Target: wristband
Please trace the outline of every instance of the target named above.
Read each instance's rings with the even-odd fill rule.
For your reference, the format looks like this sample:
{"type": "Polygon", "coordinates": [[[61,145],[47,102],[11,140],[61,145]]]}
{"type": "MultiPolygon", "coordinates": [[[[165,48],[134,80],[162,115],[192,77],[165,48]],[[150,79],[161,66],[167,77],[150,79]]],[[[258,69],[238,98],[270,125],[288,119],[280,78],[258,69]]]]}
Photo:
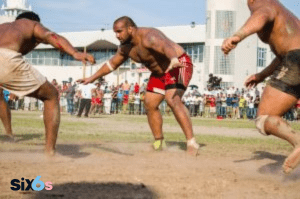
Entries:
{"type": "Polygon", "coordinates": [[[111,65],[109,61],[106,62],[106,63],[111,72],[115,70],[114,69],[111,65]]]}

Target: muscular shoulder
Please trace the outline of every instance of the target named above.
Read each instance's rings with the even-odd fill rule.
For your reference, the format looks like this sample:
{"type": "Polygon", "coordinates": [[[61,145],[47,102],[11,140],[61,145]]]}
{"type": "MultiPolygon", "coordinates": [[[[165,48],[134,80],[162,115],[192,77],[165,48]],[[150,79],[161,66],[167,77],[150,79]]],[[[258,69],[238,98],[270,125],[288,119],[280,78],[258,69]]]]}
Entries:
{"type": "Polygon", "coordinates": [[[39,24],[38,22],[26,19],[18,19],[20,20],[16,20],[14,23],[15,27],[22,30],[26,32],[33,32],[34,28],[37,24],[39,24]]]}
{"type": "Polygon", "coordinates": [[[256,9],[253,13],[259,13],[265,16],[268,16],[269,19],[274,19],[280,12],[282,8],[281,8],[282,6],[276,2],[275,2],[272,0],[269,2],[270,1],[263,2],[263,4],[256,9]]]}
{"type": "Polygon", "coordinates": [[[150,47],[156,44],[161,41],[165,38],[165,36],[160,30],[153,28],[140,28],[139,33],[141,36],[141,41],[143,46],[146,47],[150,47]]]}

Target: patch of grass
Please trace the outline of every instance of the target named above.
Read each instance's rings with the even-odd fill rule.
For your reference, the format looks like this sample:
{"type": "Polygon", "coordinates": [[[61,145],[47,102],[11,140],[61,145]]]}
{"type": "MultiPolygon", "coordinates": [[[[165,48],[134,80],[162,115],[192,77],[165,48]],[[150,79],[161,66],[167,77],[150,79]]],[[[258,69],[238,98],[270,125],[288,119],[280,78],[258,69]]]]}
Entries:
{"type": "MultiPolygon", "coordinates": [[[[104,125],[99,125],[98,118],[92,119],[87,119],[83,121],[80,119],[66,115],[62,115],[61,123],[58,138],[58,142],[66,143],[71,142],[100,142],[153,142],[152,134],[143,132],[143,129],[137,129],[137,131],[128,133],[122,131],[122,125],[125,122],[136,123],[136,124],[143,123],[148,126],[146,116],[113,115],[99,118],[102,122],[113,120],[118,128],[110,129],[104,125]],[[117,123],[123,121],[122,123],[117,123]]],[[[196,138],[199,143],[209,146],[219,147],[220,146],[224,147],[228,150],[241,150],[239,149],[256,150],[290,151],[291,147],[288,143],[279,139],[250,138],[230,137],[215,135],[196,135],[196,138]]],[[[14,111],[12,115],[13,119],[13,131],[14,131],[18,141],[17,145],[34,145],[38,144],[43,145],[45,136],[43,120],[40,116],[41,112],[30,112],[14,111]]],[[[223,120],[207,119],[193,118],[193,125],[198,126],[213,126],[233,128],[255,128],[254,122],[245,120],[223,120]]],[[[181,131],[180,127],[178,126],[178,132],[165,132],[165,137],[168,142],[185,142],[185,138],[181,131]]],[[[174,125],[178,125],[175,119],[172,117],[164,117],[164,123],[174,125]]],[[[300,124],[294,123],[291,125],[296,129],[300,129],[300,124]]],[[[0,124],[0,131],[3,132],[3,126],[0,124]]],[[[0,150],[3,149],[4,146],[0,146],[0,150]]]]}

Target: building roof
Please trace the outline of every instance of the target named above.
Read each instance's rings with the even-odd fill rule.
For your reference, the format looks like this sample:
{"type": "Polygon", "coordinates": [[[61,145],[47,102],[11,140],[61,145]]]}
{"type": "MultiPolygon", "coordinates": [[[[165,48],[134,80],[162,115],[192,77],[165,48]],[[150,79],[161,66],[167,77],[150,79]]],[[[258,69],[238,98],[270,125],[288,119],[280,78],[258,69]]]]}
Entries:
{"type": "MultiPolygon", "coordinates": [[[[115,49],[120,43],[115,36],[114,30],[100,30],[98,31],[92,31],[72,32],[58,33],[61,35],[70,41],[70,42],[74,47],[79,48],[87,47],[89,49],[115,49]]],[[[173,41],[177,43],[205,43],[205,25],[195,25],[195,27],[191,27],[190,25],[185,25],[183,26],[178,26],[156,27],[160,30],[168,37],[173,41]]],[[[41,49],[54,48],[50,45],[41,44],[37,46],[37,49],[41,49]]]]}

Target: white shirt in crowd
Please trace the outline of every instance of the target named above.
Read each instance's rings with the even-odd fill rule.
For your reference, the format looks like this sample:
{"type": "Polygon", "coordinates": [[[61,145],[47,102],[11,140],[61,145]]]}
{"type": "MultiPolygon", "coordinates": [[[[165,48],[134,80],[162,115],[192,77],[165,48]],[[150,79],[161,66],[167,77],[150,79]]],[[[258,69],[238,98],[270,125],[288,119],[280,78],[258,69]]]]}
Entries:
{"type": "Polygon", "coordinates": [[[141,95],[137,94],[134,96],[135,100],[134,103],[135,105],[139,105],[140,103],[140,96],[141,95]]]}
{"type": "Polygon", "coordinates": [[[254,101],[253,99],[250,103],[250,98],[248,102],[247,100],[247,103],[249,107],[250,108],[254,108],[254,101]]]}
{"type": "Polygon", "coordinates": [[[194,105],[195,103],[196,97],[195,96],[192,96],[188,97],[188,100],[190,105],[194,105]]]}
{"type": "Polygon", "coordinates": [[[105,93],[103,97],[104,101],[104,106],[111,106],[112,97],[111,93],[105,93]]]}
{"type": "Polygon", "coordinates": [[[82,91],[81,92],[81,94],[82,98],[87,99],[91,99],[92,97],[92,89],[95,89],[96,87],[96,85],[90,83],[90,84],[85,85],[81,84],[78,86],[78,90],[82,91]]]}
{"type": "Polygon", "coordinates": [[[226,107],[227,106],[226,99],[228,99],[224,96],[222,97],[221,98],[221,105],[222,107],[226,107]]]}

